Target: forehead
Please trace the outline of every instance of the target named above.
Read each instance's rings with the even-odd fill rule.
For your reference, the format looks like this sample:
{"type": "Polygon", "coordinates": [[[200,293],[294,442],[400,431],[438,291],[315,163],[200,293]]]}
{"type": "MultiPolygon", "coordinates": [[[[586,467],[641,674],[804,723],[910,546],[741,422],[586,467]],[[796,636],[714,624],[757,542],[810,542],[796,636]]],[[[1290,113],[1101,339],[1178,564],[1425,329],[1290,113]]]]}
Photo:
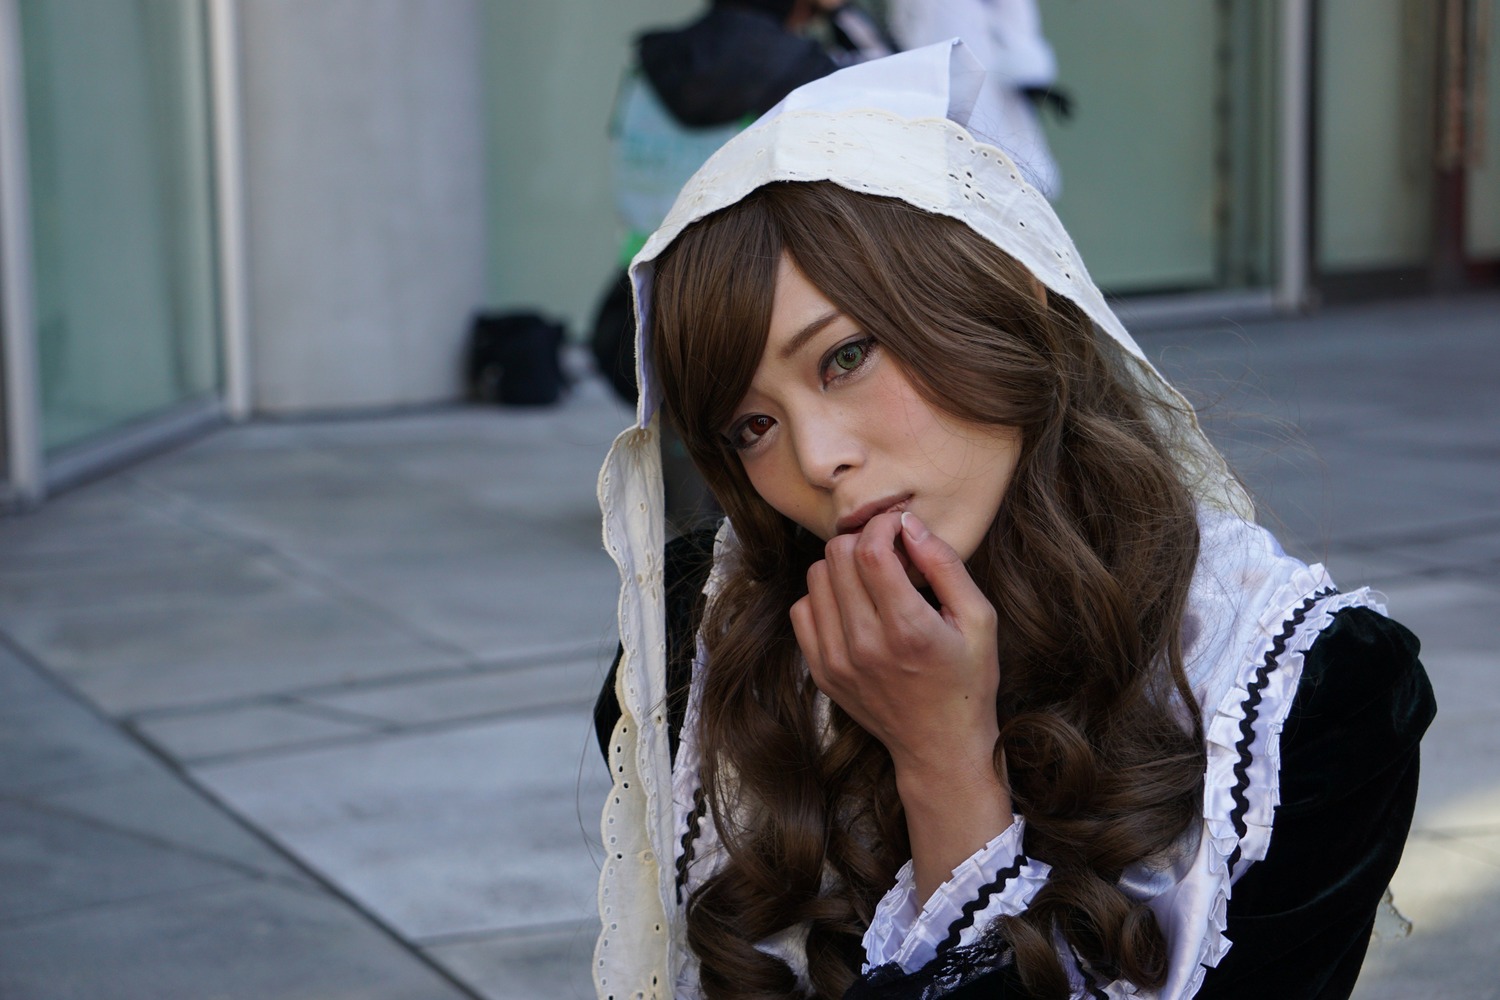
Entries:
{"type": "Polygon", "coordinates": [[[841,311],[824,293],[805,276],[790,255],[783,253],[777,268],[765,348],[762,353],[761,366],[791,359],[810,343],[816,340],[818,334],[842,316],[841,311]]]}
{"type": "Polygon", "coordinates": [[[797,318],[812,313],[824,313],[837,308],[824,293],[808,278],[790,255],[783,251],[776,270],[770,321],[770,331],[773,338],[784,321],[797,318]]]}

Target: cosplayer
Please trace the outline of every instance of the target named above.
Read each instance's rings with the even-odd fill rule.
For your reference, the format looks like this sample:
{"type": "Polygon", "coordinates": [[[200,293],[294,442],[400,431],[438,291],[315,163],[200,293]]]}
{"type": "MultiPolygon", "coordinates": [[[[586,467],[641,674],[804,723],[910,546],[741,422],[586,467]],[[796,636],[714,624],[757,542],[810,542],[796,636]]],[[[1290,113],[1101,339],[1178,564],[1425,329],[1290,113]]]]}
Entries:
{"type": "Polygon", "coordinates": [[[605,542],[621,571],[620,656],[596,713],[614,785],[605,807],[596,978],[600,998],[1343,997],[1352,989],[1387,882],[1398,863],[1416,796],[1417,744],[1435,709],[1414,641],[1365,589],[1341,592],[1325,571],[1284,554],[1184,402],[1145,359],[1093,284],[1050,206],[967,118],[983,75],[959,44],[944,43],[844,70],[798,90],[703,165],[631,268],[640,323],[638,424],[618,437],[599,479],[605,542]],[[663,420],[674,425],[728,517],[714,529],[666,542],[658,441],[663,420]]]}

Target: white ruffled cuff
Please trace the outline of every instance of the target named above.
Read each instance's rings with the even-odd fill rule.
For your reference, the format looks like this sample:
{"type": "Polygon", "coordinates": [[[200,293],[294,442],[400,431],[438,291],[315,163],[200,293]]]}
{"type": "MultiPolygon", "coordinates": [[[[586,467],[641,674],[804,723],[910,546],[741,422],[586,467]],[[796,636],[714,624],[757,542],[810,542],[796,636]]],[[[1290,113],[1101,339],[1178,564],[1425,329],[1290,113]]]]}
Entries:
{"type": "Polygon", "coordinates": [[[996,917],[1023,913],[1050,874],[1050,865],[1026,858],[1021,849],[1024,836],[1024,819],[1015,814],[1012,825],[959,865],[919,911],[912,862],[902,866],[895,885],[881,900],[863,940],[866,957],[865,971],[894,962],[905,972],[914,972],[951,947],[969,945],[979,938],[996,917]]]}

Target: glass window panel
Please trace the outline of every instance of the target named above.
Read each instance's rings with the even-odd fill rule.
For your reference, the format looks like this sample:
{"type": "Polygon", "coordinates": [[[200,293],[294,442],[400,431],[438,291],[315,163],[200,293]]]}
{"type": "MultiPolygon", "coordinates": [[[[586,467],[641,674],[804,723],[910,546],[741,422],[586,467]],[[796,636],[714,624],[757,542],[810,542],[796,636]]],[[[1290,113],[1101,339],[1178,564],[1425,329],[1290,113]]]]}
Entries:
{"type": "Polygon", "coordinates": [[[1492,0],[1477,0],[1474,22],[1475,81],[1471,91],[1473,106],[1474,147],[1467,185],[1466,224],[1466,252],[1470,257],[1485,260],[1500,258],[1500,19],[1500,4],[1492,0]]]}
{"type": "Polygon", "coordinates": [[[1047,134],[1063,174],[1063,189],[1056,206],[1098,283],[1111,292],[1183,291],[1267,285],[1272,281],[1273,185],[1276,149],[1273,55],[1274,5],[1248,0],[1158,0],[1152,3],[1052,3],[1041,6],[1045,32],[1057,51],[1060,84],[1076,98],[1076,118],[1058,125],[1046,116],[1047,134]]]}
{"type": "Polygon", "coordinates": [[[1431,181],[1433,173],[1433,6],[1426,0],[1322,0],[1318,38],[1317,226],[1319,270],[1334,272],[1421,265],[1429,258],[1431,243],[1431,181]]]}
{"type": "Polygon", "coordinates": [[[21,11],[36,283],[36,307],[44,447],[53,451],[214,391],[217,375],[206,76],[203,13],[199,0],[21,0],[21,11]]]}

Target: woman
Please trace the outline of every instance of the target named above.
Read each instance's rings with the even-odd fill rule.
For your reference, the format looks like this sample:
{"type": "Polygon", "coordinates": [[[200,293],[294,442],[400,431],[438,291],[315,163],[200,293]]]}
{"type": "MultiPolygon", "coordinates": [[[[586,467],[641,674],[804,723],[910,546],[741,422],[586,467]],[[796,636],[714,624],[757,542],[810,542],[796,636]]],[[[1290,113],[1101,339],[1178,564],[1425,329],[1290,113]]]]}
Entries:
{"type": "Polygon", "coordinates": [[[959,48],[941,45],[853,68],[803,88],[705,164],[633,266],[643,336],[639,427],[621,435],[600,477],[606,543],[622,569],[621,658],[600,703],[601,738],[616,783],[605,810],[596,977],[601,997],[1344,996],[1352,988],[1382,893],[1399,857],[1415,796],[1417,742],[1434,710],[1412,637],[1384,616],[1368,590],[1339,594],[1324,571],[1283,555],[1179,397],[1147,363],[1086,275],[1056,217],[1003,153],[976,140],[961,124],[979,78],[959,48]],[[728,515],[711,546],[691,535],[663,548],[654,412],[659,400],[728,515]]]}

